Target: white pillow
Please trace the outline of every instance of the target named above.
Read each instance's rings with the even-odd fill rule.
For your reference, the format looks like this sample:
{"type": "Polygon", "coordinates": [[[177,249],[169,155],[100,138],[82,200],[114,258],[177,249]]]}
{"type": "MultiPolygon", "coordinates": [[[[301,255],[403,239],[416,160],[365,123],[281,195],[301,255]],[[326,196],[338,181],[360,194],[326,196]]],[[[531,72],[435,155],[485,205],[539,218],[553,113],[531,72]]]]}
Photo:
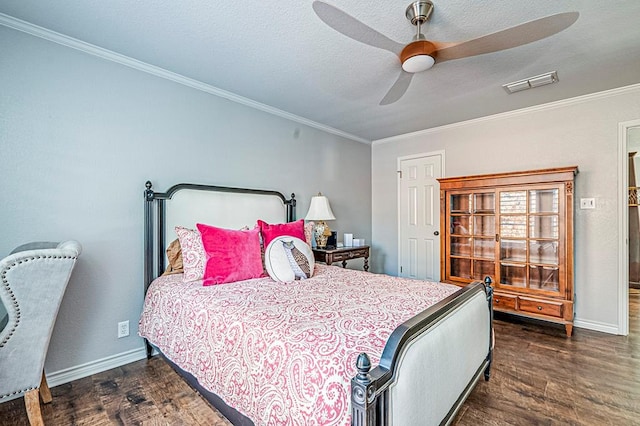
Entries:
{"type": "Polygon", "coordinates": [[[274,281],[283,282],[291,282],[297,279],[304,279],[309,278],[313,275],[315,263],[312,250],[306,242],[298,238],[289,236],[281,236],[272,240],[265,250],[265,266],[269,275],[274,281]]]}

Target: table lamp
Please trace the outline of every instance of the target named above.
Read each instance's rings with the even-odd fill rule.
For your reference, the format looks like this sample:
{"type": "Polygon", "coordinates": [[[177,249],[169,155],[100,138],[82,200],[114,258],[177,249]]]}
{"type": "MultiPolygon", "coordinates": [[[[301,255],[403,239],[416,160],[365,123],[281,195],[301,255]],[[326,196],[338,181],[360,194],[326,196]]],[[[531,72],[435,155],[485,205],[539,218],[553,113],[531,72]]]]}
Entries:
{"type": "Polygon", "coordinates": [[[327,197],[318,192],[318,195],[312,197],[309,209],[305,219],[306,220],[315,222],[314,231],[314,235],[316,242],[317,248],[326,248],[327,239],[331,234],[330,228],[325,221],[330,220],[334,220],[336,219],[332,211],[327,197]]]}

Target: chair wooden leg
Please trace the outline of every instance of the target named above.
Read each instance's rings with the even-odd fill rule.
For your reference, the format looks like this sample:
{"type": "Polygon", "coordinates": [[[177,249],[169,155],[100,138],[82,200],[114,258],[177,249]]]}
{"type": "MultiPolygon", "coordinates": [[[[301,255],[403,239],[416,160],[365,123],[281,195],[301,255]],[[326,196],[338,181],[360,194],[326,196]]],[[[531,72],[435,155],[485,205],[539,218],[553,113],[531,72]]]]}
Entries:
{"type": "Polygon", "coordinates": [[[29,422],[31,426],[44,426],[44,424],[40,408],[39,393],[39,389],[34,389],[25,393],[24,398],[29,422]]]}
{"type": "Polygon", "coordinates": [[[46,378],[44,371],[43,372],[41,380],[39,392],[41,400],[45,404],[51,403],[52,399],[52,397],[46,378]]]}

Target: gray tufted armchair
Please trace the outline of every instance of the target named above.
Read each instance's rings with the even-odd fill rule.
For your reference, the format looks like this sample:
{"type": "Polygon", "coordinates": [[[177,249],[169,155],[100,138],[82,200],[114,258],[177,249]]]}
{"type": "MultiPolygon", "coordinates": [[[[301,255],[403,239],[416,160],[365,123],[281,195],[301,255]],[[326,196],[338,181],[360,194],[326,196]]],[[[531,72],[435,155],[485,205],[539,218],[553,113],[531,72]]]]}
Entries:
{"type": "Polygon", "coordinates": [[[81,245],[74,240],[60,243],[36,242],[23,245],[15,249],[12,254],[0,261],[0,403],[18,396],[24,396],[27,413],[31,425],[43,425],[39,402],[40,397],[44,403],[51,402],[52,397],[47,384],[43,369],[51,335],[62,298],[76,261],[81,251],[81,245]]]}

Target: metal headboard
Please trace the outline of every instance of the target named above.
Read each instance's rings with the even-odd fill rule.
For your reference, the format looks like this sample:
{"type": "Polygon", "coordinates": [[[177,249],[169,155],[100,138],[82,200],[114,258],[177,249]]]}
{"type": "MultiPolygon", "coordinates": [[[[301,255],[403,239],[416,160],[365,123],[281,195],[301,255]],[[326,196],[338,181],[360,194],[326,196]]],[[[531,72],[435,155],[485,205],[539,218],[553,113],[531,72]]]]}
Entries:
{"type": "MultiPolygon", "coordinates": [[[[227,187],[199,184],[182,183],[172,186],[165,192],[155,192],[152,188],[152,183],[148,180],[145,185],[144,198],[145,202],[144,213],[144,295],[153,279],[162,274],[165,268],[166,228],[166,202],[171,200],[174,195],[180,191],[187,190],[254,195],[276,197],[281,200],[286,211],[282,220],[289,222],[296,220],[296,203],[295,194],[291,193],[291,198],[287,199],[283,194],[277,191],[240,188],[227,187]],[[156,265],[156,274],[152,273],[156,265]]],[[[228,208],[233,209],[233,205],[228,208]]]]}

